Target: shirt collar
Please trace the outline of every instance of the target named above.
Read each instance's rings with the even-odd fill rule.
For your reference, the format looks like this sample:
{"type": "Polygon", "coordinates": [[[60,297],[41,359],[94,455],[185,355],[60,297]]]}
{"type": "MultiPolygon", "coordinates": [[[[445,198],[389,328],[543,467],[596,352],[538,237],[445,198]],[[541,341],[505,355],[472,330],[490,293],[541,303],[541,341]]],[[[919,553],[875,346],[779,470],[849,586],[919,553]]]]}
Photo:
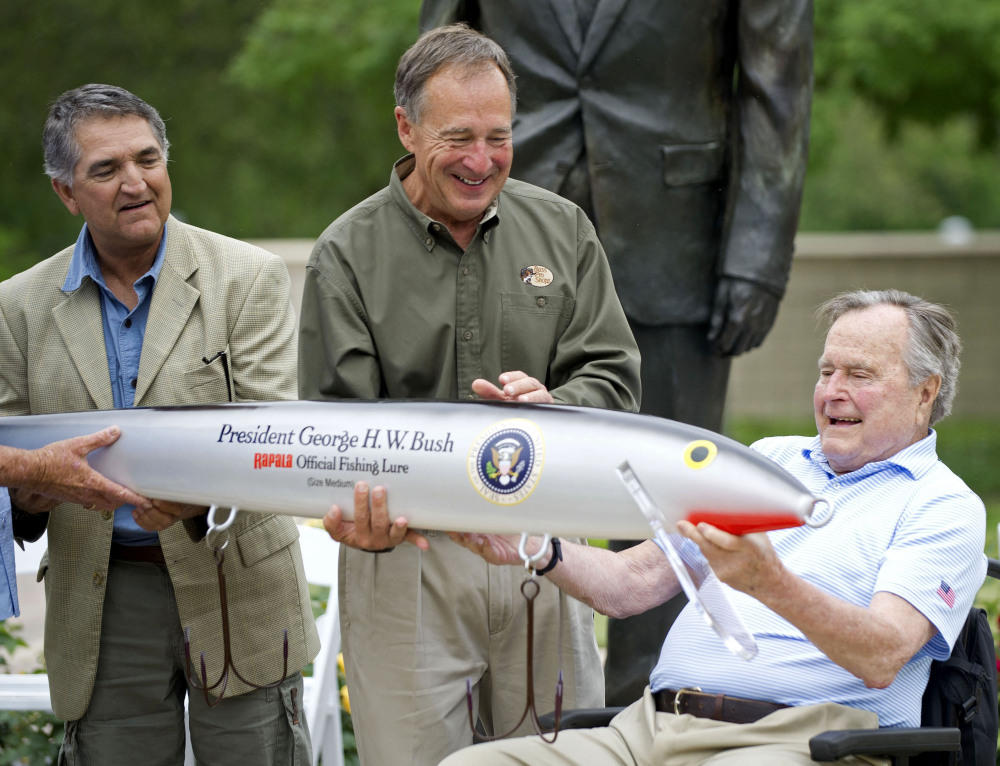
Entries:
{"type": "MultiPolygon", "coordinates": [[[[96,251],[86,223],[84,223],[75,245],[66,279],[61,291],[70,292],[77,290],[82,284],[84,277],[88,277],[101,287],[106,289],[106,284],[98,264],[96,251]]],[[[164,228],[153,264],[147,273],[143,278],[150,275],[155,283],[162,267],[165,257],[165,248],[167,237],[167,228],[165,223],[164,228]]]]}
{"type": "MultiPolygon", "coordinates": [[[[926,437],[884,460],[869,463],[856,470],[840,476],[860,478],[891,467],[900,469],[910,474],[915,479],[920,479],[932,469],[938,460],[936,452],[936,431],[930,428],[926,437]]],[[[819,435],[803,448],[802,453],[805,458],[818,466],[831,475],[836,475],[822,450],[819,435]]]]}
{"type": "MultiPolygon", "coordinates": [[[[414,206],[403,187],[403,180],[414,170],[416,163],[415,156],[411,153],[396,161],[390,176],[390,194],[392,199],[406,214],[411,227],[429,250],[434,244],[433,238],[427,238],[427,234],[438,234],[448,230],[445,226],[429,217],[414,206]]],[[[499,194],[485,210],[479,224],[483,230],[491,229],[499,223],[499,214],[500,199],[499,194]]]]}

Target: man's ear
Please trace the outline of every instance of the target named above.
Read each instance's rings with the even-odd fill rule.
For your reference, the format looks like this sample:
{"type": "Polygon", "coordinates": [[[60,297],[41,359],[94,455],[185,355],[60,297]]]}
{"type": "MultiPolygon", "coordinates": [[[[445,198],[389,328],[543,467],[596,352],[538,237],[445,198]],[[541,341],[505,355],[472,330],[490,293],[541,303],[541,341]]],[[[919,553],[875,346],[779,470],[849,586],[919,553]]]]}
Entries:
{"type": "Polygon", "coordinates": [[[404,108],[398,106],[394,108],[394,113],[397,123],[397,130],[399,138],[402,144],[407,151],[412,153],[413,131],[414,125],[408,118],[404,108]]]}
{"type": "Polygon", "coordinates": [[[930,376],[918,386],[920,393],[920,406],[929,412],[933,406],[941,387],[941,376],[936,374],[930,376]]]}
{"type": "Polygon", "coordinates": [[[79,214],[80,210],[75,198],[73,187],[53,178],[51,182],[54,190],[68,210],[75,216],[79,214]]]}

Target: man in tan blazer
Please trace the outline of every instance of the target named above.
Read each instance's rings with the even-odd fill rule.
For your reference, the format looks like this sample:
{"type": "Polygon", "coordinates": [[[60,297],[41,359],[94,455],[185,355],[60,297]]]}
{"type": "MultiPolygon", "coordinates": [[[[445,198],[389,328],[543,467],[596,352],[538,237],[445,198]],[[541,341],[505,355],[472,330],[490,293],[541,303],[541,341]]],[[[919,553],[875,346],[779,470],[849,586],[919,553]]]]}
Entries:
{"type": "MultiPolygon", "coordinates": [[[[109,85],[87,85],[64,94],[53,104],[45,129],[46,170],[61,201],[86,221],[77,243],[0,286],[0,414],[32,414],[125,407],[288,399],[296,396],[295,321],[287,271],[278,256],[188,225],[170,216],[171,195],[164,124],[157,111],[131,93],[109,85]]],[[[187,522],[205,509],[155,501],[147,508],[89,509],[14,490],[11,502],[23,511],[49,511],[47,553],[40,568],[47,595],[45,650],[54,711],[67,722],[60,764],[182,764],[184,752],[184,697],[188,694],[193,751],[201,764],[309,764],[310,744],[303,714],[301,669],[317,654],[318,645],[294,522],[286,517],[247,513],[230,529],[225,557],[234,662],[243,677],[256,684],[276,683],[282,676],[282,630],[287,628],[290,678],[273,690],[254,689],[231,675],[221,704],[211,707],[185,676],[183,629],[189,627],[193,658],[204,652],[210,684],[222,674],[223,644],[215,560],[207,544],[193,541],[187,522]]]]}

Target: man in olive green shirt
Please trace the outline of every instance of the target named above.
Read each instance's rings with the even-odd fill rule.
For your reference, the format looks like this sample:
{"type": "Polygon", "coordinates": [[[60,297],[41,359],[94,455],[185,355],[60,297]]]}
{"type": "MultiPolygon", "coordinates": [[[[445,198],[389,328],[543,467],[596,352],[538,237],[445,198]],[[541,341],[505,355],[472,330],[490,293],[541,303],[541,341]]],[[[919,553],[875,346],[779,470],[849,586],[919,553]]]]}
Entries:
{"type": "MultiPolygon", "coordinates": [[[[577,206],[545,190],[508,178],[515,93],[510,65],[498,45],[468,28],[446,27],[426,33],[401,59],[396,79],[396,120],[401,141],[410,154],[395,163],[389,186],[341,216],[321,236],[308,263],[301,318],[299,378],[301,398],[372,398],[487,399],[639,409],[639,357],[593,226],[577,206]]],[[[474,713],[487,733],[504,733],[517,725],[526,704],[526,607],[519,590],[522,573],[489,565],[445,536],[408,530],[402,522],[378,530],[338,519],[327,528],[342,543],[339,581],[345,664],[360,758],[364,764],[431,764],[472,741],[465,698],[466,677],[473,681],[474,713]],[[376,553],[408,538],[419,543],[376,553]]],[[[566,707],[603,706],[603,678],[594,635],[592,611],[544,583],[535,603],[535,689],[540,712],[553,708],[558,671],[564,672],[566,707]]],[[[385,503],[384,489],[373,489],[373,503],[385,503]]]]}

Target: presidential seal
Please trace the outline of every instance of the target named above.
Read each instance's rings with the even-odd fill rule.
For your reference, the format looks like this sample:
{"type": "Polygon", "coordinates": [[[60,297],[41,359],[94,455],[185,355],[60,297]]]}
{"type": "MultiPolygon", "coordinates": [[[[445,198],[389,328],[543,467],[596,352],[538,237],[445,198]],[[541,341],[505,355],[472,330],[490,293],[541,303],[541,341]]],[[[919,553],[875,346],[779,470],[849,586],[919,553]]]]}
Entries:
{"type": "Polygon", "coordinates": [[[513,505],[521,502],[531,494],[540,478],[544,455],[544,447],[541,433],[533,422],[523,419],[512,419],[498,422],[481,433],[473,443],[468,454],[468,472],[470,480],[478,493],[491,502],[502,505],[513,505]]]}

